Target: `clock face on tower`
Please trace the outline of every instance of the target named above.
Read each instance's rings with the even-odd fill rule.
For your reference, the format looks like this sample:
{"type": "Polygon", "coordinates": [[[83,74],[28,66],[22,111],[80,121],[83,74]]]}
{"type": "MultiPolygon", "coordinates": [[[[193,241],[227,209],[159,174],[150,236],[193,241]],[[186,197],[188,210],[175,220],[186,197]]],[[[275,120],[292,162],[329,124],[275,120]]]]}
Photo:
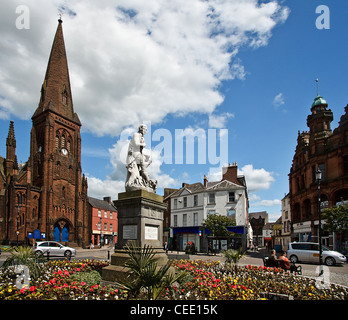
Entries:
{"type": "Polygon", "coordinates": [[[68,150],[64,148],[62,148],[61,151],[62,155],[66,155],[64,156],[68,155],[68,150]]]}

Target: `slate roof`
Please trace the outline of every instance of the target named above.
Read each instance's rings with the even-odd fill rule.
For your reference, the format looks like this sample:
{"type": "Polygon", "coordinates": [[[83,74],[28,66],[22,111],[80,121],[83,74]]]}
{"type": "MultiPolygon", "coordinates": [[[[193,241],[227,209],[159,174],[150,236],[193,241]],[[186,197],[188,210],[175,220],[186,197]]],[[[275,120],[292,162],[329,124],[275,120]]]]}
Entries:
{"type": "Polygon", "coordinates": [[[105,210],[110,211],[116,211],[117,209],[111,202],[111,204],[104,200],[99,199],[91,197],[88,197],[88,200],[91,206],[96,208],[105,210]]]}

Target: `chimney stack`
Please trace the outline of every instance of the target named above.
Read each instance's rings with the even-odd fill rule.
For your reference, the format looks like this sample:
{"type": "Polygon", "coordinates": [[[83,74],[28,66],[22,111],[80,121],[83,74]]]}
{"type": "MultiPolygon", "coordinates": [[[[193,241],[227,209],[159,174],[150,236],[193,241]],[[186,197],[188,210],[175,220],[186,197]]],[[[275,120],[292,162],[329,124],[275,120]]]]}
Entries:
{"type": "Polygon", "coordinates": [[[104,197],[103,200],[109,203],[110,205],[111,203],[111,197],[104,197]]]}
{"type": "Polygon", "coordinates": [[[237,168],[238,170],[237,162],[233,162],[231,166],[231,163],[227,168],[225,167],[222,168],[222,180],[227,180],[233,183],[240,184],[240,183],[237,178],[237,168]]]}
{"type": "Polygon", "coordinates": [[[206,175],[204,175],[204,188],[207,188],[208,179],[206,175]]]}

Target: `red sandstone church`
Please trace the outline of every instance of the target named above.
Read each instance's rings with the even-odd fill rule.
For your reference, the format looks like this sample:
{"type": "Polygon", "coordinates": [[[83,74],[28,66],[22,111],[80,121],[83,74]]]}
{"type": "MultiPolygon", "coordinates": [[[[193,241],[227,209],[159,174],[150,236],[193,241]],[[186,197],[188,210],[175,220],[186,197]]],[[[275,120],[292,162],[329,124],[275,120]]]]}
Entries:
{"type": "Polygon", "coordinates": [[[87,180],[81,172],[81,141],[80,132],[81,124],[78,115],[74,112],[67,59],[62,29],[62,19],[58,25],[41,90],[41,94],[38,106],[32,117],[32,123],[29,160],[23,165],[18,165],[16,154],[16,143],[14,123],[10,122],[6,145],[7,149],[5,158],[0,157],[0,243],[31,243],[36,239],[54,240],[82,246],[89,245],[91,236],[89,216],[87,212],[88,199],[87,194],[87,180]]]}

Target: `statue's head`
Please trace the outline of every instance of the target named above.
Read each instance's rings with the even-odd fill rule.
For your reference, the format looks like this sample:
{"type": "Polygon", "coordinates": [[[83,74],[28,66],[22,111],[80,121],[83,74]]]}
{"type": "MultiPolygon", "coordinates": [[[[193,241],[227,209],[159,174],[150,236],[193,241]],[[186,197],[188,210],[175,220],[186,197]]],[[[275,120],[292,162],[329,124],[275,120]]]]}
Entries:
{"type": "Polygon", "coordinates": [[[147,130],[147,126],[145,124],[141,124],[139,127],[138,132],[141,132],[144,136],[146,134],[147,130]]]}

